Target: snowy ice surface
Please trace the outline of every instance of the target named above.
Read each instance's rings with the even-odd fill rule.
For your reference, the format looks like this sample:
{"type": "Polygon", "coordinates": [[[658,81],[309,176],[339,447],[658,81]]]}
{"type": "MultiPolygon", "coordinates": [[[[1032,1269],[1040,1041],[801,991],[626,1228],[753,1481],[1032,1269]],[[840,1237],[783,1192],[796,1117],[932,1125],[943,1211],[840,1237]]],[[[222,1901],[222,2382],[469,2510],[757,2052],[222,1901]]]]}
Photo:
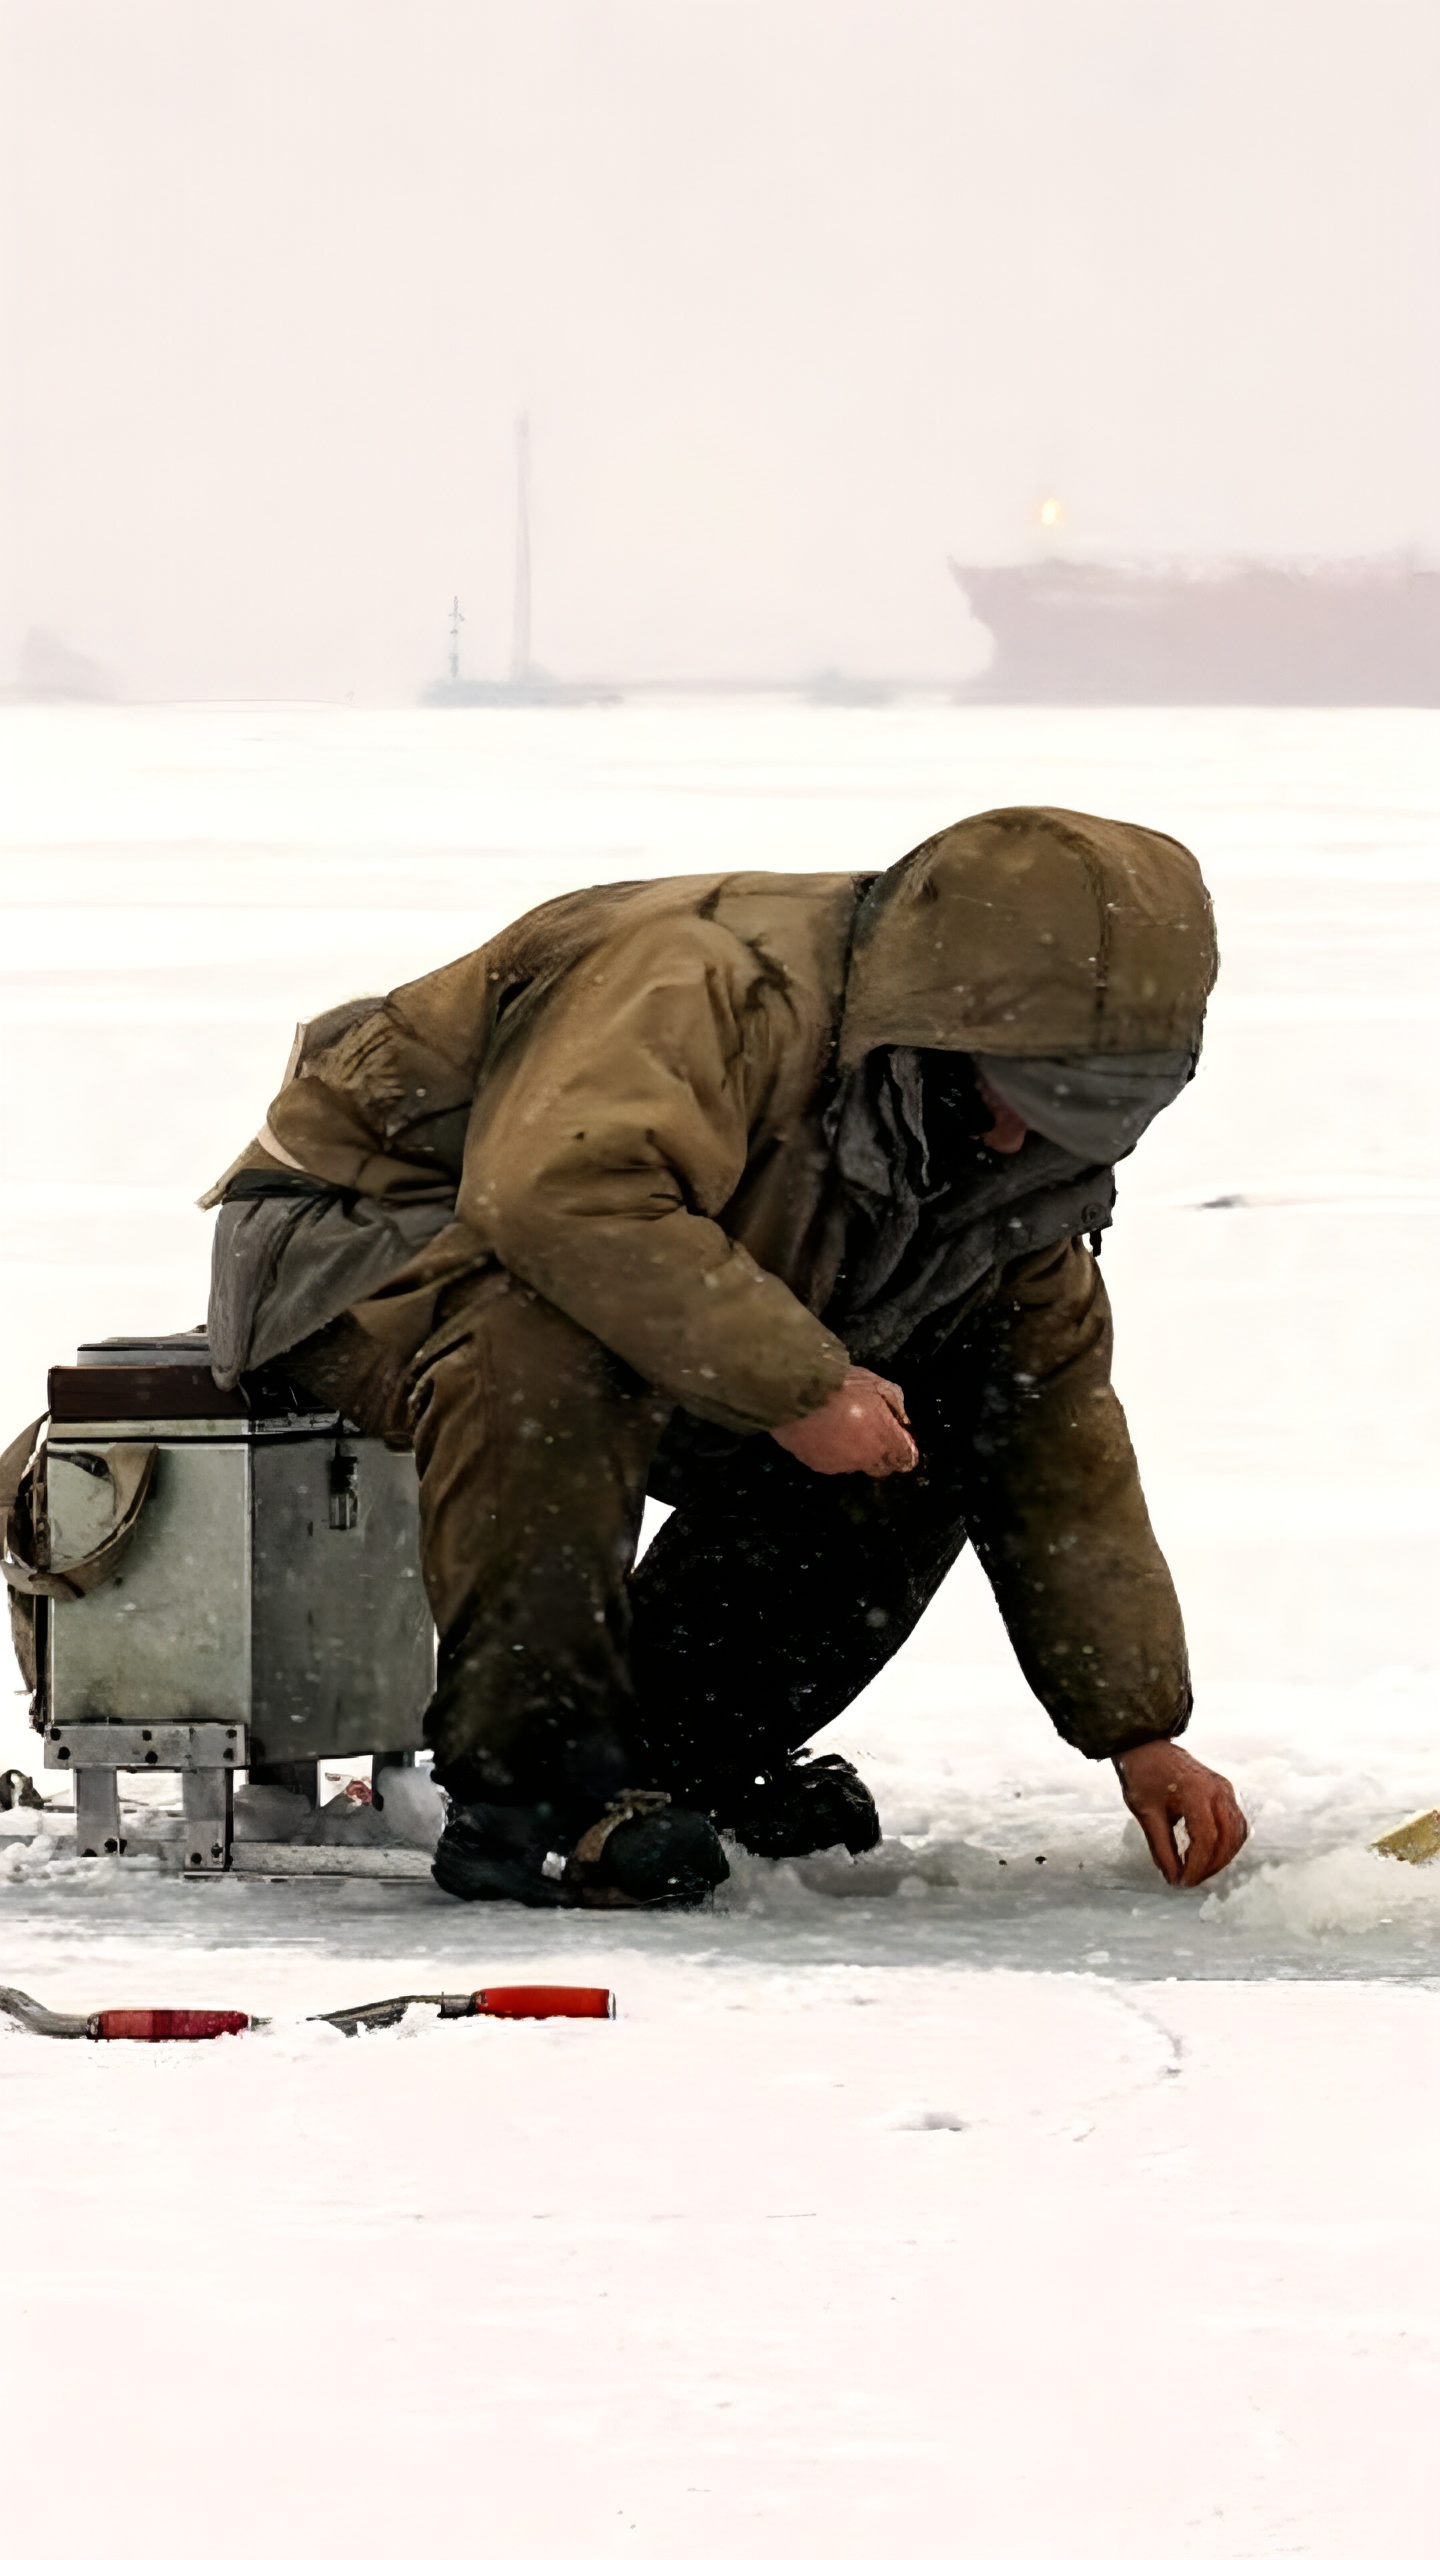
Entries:
{"type": "MultiPolygon", "coordinates": [[[[9,2541],[19,2550],[382,2552],[438,2536],[512,2554],[871,2553],[879,2535],[974,2560],[1353,2554],[1429,2547],[1437,2354],[1440,1872],[1378,1860],[1364,1844],[1440,1795],[1434,1544],[1440,1508],[1434,1343],[1440,724],[1424,713],[1086,712],[708,704],[470,715],[251,708],[0,713],[3,1084],[0,1436],[40,1407],[45,1366],[87,1335],[192,1324],[203,1312],[208,1228],[188,1204],[259,1124],[298,1016],[453,957],[527,903],[590,879],[727,867],[876,867],[962,811],[1023,797],[1143,817],[1194,844],[1215,886],[1225,960],[1202,1076],[1128,1166],[1104,1265],[1117,1305],[1120,1382],[1192,1632],[1198,1748],[1238,1777],[1255,1837],[1230,1879],[1193,1899],[1166,1892],[1119,1811],[1112,1778],[1062,1750],[1016,1676],[981,1578],[965,1560],[909,1648],[832,1733],[871,1777],[890,1837],[875,1860],[772,1868],[741,1858],[715,1912],[658,1919],[467,1910],[416,1884],[272,1885],[76,1863],[59,1818],[0,1817],[0,1975],[65,2008],[187,2000],[254,2007],[276,2025],[223,2049],[48,2046],[2,2031],[9,2541]],[[617,2024],[436,2024],[348,2044],[303,2016],[348,1999],[527,1978],[610,1982],[617,2024]]],[[[0,1712],[0,1765],[39,1766],[17,1697],[0,1712]]]]}

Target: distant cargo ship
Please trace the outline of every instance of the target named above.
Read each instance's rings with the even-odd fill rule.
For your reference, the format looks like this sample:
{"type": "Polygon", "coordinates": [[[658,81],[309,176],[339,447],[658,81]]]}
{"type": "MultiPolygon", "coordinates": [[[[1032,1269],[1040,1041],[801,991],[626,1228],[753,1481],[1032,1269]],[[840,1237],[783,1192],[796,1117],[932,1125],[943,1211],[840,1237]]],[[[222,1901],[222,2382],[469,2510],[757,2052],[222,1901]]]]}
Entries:
{"type": "Polygon", "coordinates": [[[952,576],[996,644],[993,661],[964,687],[964,700],[1069,703],[1440,706],[1440,571],[1405,562],[1351,562],[1312,568],[1251,561],[1184,571],[1053,559],[1013,566],[950,565],[952,576]]]}

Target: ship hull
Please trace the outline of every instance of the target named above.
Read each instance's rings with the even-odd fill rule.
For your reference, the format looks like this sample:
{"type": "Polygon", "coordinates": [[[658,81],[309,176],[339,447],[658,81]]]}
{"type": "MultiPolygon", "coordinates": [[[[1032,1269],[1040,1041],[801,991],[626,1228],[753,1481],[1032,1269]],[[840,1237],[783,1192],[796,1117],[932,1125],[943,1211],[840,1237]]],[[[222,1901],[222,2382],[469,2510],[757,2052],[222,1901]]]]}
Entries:
{"type": "Polygon", "coordinates": [[[965,700],[1065,703],[1440,706],[1440,571],[1362,564],[1308,572],[1256,564],[1186,575],[1054,561],[1006,568],[952,565],[952,574],[996,645],[992,663],[964,687],[965,700]]]}

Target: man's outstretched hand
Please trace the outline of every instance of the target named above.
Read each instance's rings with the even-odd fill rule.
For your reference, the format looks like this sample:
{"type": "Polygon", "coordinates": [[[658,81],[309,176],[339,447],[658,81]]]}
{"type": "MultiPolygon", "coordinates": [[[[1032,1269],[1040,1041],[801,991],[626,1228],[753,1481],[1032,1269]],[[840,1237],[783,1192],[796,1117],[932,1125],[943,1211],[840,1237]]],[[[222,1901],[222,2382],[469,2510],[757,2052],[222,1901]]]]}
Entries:
{"type": "Polygon", "coordinates": [[[859,1473],[878,1478],[911,1470],[918,1464],[918,1450],[909,1430],[903,1395],[898,1386],[863,1368],[851,1366],[841,1384],[820,1408],[796,1422],[774,1428],[771,1435],[787,1452],[818,1473],[827,1475],[859,1473]]]}
{"type": "Polygon", "coordinates": [[[1156,1866],[1169,1883],[1194,1887],[1222,1871],[1236,1855],[1248,1836],[1248,1825],[1230,1783],[1173,1741],[1157,1739],[1121,1754],[1114,1760],[1125,1803],[1139,1823],[1156,1866]],[[1176,1825],[1183,1822],[1187,1836],[1183,1860],[1175,1837],[1176,1825]]]}

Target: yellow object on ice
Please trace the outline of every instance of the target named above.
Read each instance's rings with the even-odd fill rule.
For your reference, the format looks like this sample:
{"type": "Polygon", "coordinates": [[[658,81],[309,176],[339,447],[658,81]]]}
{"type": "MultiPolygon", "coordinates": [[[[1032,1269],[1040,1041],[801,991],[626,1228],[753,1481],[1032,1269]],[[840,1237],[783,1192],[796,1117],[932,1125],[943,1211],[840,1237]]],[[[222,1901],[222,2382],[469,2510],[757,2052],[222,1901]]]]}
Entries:
{"type": "Polygon", "coordinates": [[[1433,1809],[1419,1815],[1371,1844],[1381,1854],[1411,1863],[1423,1863],[1440,1855],[1440,1809],[1433,1809]]]}

